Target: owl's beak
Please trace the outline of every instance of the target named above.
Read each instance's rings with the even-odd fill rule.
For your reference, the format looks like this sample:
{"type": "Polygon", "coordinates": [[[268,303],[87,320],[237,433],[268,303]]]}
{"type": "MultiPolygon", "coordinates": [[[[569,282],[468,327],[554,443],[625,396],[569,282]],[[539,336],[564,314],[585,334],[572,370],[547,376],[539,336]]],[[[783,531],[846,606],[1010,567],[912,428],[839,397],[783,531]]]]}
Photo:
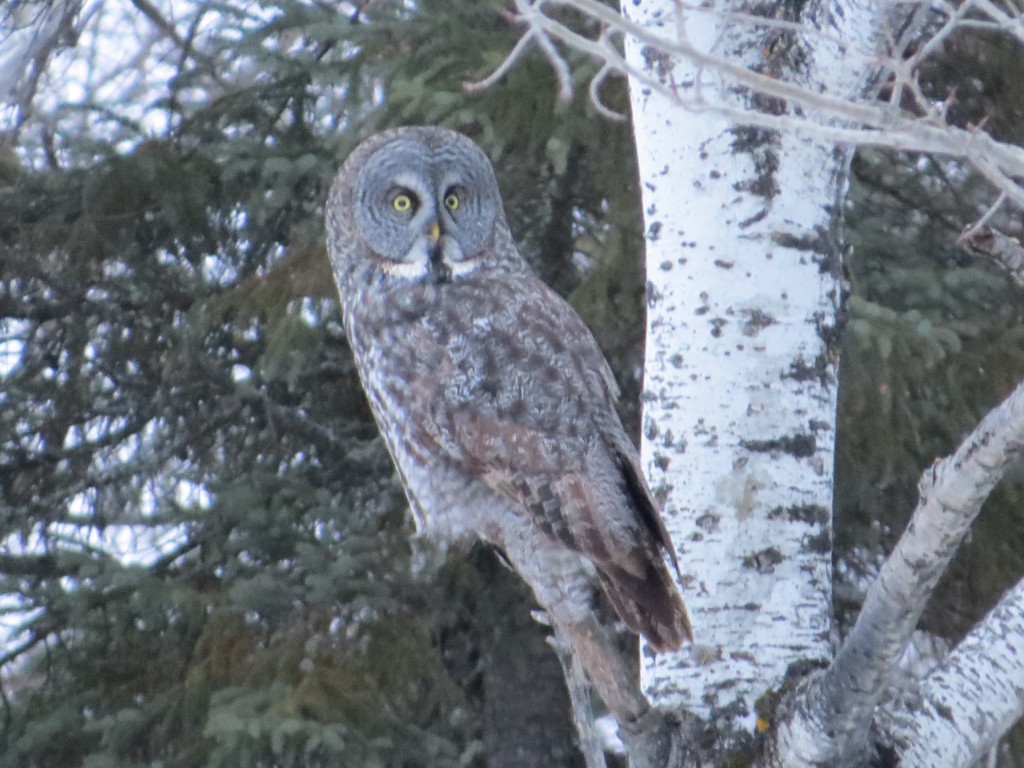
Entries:
{"type": "Polygon", "coordinates": [[[430,242],[430,266],[437,283],[442,284],[448,282],[451,276],[451,270],[448,264],[445,263],[442,245],[440,239],[442,234],[439,222],[435,220],[430,223],[427,232],[430,242]]]}

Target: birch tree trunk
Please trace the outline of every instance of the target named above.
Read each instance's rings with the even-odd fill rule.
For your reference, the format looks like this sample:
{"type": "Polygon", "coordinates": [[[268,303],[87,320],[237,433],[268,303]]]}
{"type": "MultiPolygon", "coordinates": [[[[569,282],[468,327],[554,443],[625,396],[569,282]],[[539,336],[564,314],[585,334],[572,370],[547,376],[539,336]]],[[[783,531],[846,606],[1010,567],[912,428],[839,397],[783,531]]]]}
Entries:
{"type": "MultiPolygon", "coordinates": [[[[845,192],[850,153],[829,142],[736,125],[709,112],[685,111],[637,81],[630,82],[647,233],[648,306],[642,453],[649,476],[662,495],[666,517],[683,569],[684,595],[692,615],[696,638],[692,652],[643,658],[643,680],[650,698],[662,707],[736,716],[750,731],[758,698],[781,685],[791,664],[818,665],[830,659],[831,605],[831,521],[836,400],[837,345],[842,307],[840,206],[845,192]]],[[[827,92],[846,94],[864,87],[868,73],[843,65],[838,38],[870,47],[876,26],[875,5],[846,0],[803,7],[801,17],[788,16],[791,5],[778,3],[757,13],[794,21],[834,37],[742,32],[716,16],[688,14],[685,35],[690,44],[770,74],[787,67],[786,76],[827,92]]],[[[739,102],[752,96],[701,82],[703,74],[689,62],[672,62],[627,39],[627,61],[679,91],[703,89],[704,99],[739,102]]],[[[673,0],[624,1],[623,12],[636,22],[655,29],[676,16],[673,0]]],[[[754,107],[779,113],[788,106],[763,97],[754,107]]]]}
{"type": "Polygon", "coordinates": [[[953,4],[828,0],[745,4],[740,0],[693,4],[672,0],[629,0],[618,15],[598,0],[514,0],[525,33],[500,66],[470,88],[493,86],[534,43],[551,63],[564,98],[572,94],[575,78],[554,41],[591,55],[602,65],[590,82],[591,101],[603,115],[615,116],[601,101],[601,83],[612,72],[629,75],[647,234],[648,312],[642,452],[682,565],[682,584],[698,640],[684,652],[643,658],[643,684],[655,711],[622,679],[595,684],[617,718],[633,766],[667,768],[737,764],[790,768],[847,768],[902,759],[913,765],[966,765],[982,756],[1024,712],[1022,590],[1015,588],[943,664],[897,696],[907,679],[898,669],[925,606],[993,487],[1024,455],[1024,383],[978,425],[952,454],[925,471],[912,521],[871,585],[854,626],[840,644],[831,627],[832,504],[837,348],[843,318],[841,216],[852,144],[937,152],[964,159],[1000,193],[963,239],[1016,275],[1024,247],[987,229],[986,223],[1008,201],[1024,206],[1024,151],[970,126],[969,132],[946,121],[947,102],[930,104],[918,81],[919,67],[954,32],[970,29],[996,30],[1024,44],[1019,15],[982,0],[953,4]],[[588,38],[545,11],[570,6],[590,21],[588,38]],[[622,688],[631,691],[630,708],[611,706],[622,688]]]}

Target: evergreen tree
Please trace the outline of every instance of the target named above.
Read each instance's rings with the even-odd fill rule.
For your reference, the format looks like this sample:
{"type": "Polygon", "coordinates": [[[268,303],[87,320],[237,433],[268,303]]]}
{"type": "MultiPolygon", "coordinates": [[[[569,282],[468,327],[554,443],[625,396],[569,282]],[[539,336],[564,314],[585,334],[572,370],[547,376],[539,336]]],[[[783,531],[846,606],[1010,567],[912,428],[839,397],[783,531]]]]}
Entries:
{"type": "MultiPolygon", "coordinates": [[[[122,6],[107,0],[51,53],[33,92],[10,115],[0,157],[0,590],[3,613],[0,764],[14,768],[70,766],[490,766],[579,764],[561,674],[523,587],[485,548],[445,553],[412,538],[404,499],[353,372],[324,259],[322,205],[332,174],[357,141],[384,126],[439,123],[472,135],[495,161],[514,233],[537,272],[568,297],[594,329],[622,384],[625,421],[637,431],[643,326],[642,225],[630,129],[594,113],[584,94],[562,104],[555,76],[541,56],[527,58],[491,90],[468,94],[461,84],[494,68],[518,37],[500,0],[341,3],[208,1],[122,6]],[[115,72],[98,64],[112,40],[131,67],[115,72]],[[76,92],[61,87],[72,74],[87,85],[76,92]]],[[[841,616],[855,612],[863,583],[907,520],[919,474],[1024,375],[1022,296],[998,269],[975,261],[950,244],[985,204],[982,191],[952,163],[867,150],[858,155],[849,215],[852,300],[843,356],[836,499],[841,616]]],[[[1021,571],[1020,482],[995,495],[925,627],[955,639],[1021,571]]],[[[1019,49],[954,39],[929,79],[938,96],[954,72],[973,71],[976,91],[958,93],[963,123],[989,117],[1007,136],[1022,129],[1019,49]]],[[[604,101],[625,111],[624,84],[608,81],[604,101]]],[[[583,75],[594,65],[572,60],[583,75]]]]}
{"type": "Polygon", "coordinates": [[[332,8],[286,0],[275,5],[191,3],[172,37],[160,9],[141,4],[96,33],[130,22],[155,26],[174,71],[147,81],[140,101],[104,102],[102,88],[18,125],[17,162],[7,166],[0,194],[0,296],[6,356],[2,398],[2,588],[15,629],[6,637],[2,753],[10,766],[103,765],[514,765],[525,756],[571,766],[574,737],[559,668],[522,586],[483,549],[443,555],[410,537],[404,497],[368,412],[343,338],[322,242],[322,203],[333,173],[357,140],[387,124],[444,123],[475,136],[496,159],[516,231],[532,261],[563,292],[577,291],[582,311],[601,321],[636,410],[640,279],[629,131],[594,117],[583,98],[554,111],[553,79],[542,62],[511,75],[504,91],[466,97],[460,82],[496,59],[515,37],[496,3],[378,2],[345,18],[332,8]],[[585,264],[576,248],[588,241],[585,264]]]}

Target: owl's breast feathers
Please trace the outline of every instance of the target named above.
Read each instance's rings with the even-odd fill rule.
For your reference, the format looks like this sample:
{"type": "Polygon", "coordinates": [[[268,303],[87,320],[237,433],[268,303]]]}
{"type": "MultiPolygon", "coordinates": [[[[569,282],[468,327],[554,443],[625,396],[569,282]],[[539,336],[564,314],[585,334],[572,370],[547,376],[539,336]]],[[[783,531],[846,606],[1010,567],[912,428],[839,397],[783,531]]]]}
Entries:
{"type": "MultiPolygon", "coordinates": [[[[571,307],[530,273],[484,275],[437,285],[405,286],[386,306],[387,317],[362,318],[358,301],[349,311],[355,354],[372,356],[388,393],[374,398],[372,382],[366,382],[375,409],[401,402],[405,424],[417,424],[415,439],[421,451],[440,454],[470,476],[514,502],[544,533],[593,562],[605,592],[622,620],[659,650],[674,649],[692,635],[686,611],[662,557],[665,552],[676,562],[670,540],[640,467],[638,453],[625,433],[614,407],[618,391],[609,367],[592,335],[571,307]],[[359,329],[375,329],[369,337],[359,329]]],[[[365,311],[382,312],[380,303],[365,311]]]]}

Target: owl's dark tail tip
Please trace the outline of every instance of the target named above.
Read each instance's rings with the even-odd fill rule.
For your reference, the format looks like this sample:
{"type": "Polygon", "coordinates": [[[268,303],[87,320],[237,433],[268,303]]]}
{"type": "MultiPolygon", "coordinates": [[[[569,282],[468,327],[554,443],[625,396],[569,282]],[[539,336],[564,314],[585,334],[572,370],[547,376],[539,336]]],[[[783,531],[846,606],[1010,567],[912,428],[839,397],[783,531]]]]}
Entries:
{"type": "Polygon", "coordinates": [[[685,641],[693,642],[693,633],[686,608],[664,563],[660,561],[650,563],[646,576],[642,579],[620,570],[600,572],[605,591],[616,612],[632,631],[644,637],[656,652],[677,651],[685,641]]]}
{"type": "Polygon", "coordinates": [[[670,621],[660,621],[651,617],[650,621],[643,626],[631,627],[645,638],[652,649],[659,653],[679,650],[683,643],[693,641],[692,629],[685,606],[677,594],[672,594],[678,604],[674,607],[670,621]]]}

